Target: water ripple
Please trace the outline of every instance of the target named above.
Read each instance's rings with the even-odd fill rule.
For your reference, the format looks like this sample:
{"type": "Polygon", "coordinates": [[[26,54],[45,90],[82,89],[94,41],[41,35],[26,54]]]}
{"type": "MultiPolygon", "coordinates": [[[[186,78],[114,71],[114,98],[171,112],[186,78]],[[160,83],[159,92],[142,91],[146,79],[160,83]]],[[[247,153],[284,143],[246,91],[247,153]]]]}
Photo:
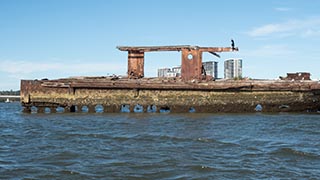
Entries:
{"type": "Polygon", "coordinates": [[[206,114],[138,114],[81,114],[22,114],[20,104],[2,103],[0,107],[0,179],[218,179],[320,179],[319,129],[320,125],[319,115],[311,114],[206,114]]]}
{"type": "Polygon", "coordinates": [[[280,157],[284,157],[299,158],[309,158],[315,160],[320,160],[320,155],[308,152],[300,151],[301,150],[296,150],[292,148],[285,147],[276,150],[270,153],[273,155],[280,157]]]}

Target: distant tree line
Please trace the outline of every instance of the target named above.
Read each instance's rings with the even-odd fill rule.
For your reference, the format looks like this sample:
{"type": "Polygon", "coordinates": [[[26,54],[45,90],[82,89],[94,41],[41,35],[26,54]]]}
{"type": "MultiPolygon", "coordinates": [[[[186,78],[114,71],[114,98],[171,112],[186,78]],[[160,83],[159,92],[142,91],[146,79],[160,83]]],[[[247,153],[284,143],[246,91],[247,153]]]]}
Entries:
{"type": "Polygon", "coordinates": [[[9,91],[0,91],[0,95],[20,95],[20,90],[16,91],[11,90],[9,91]]]}

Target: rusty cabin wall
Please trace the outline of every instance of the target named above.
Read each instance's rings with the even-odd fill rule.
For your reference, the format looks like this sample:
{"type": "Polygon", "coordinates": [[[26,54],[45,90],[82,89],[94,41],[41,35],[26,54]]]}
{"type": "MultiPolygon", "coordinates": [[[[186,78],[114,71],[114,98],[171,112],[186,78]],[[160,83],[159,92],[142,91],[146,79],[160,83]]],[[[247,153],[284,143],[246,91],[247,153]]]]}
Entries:
{"type": "Polygon", "coordinates": [[[140,78],[144,77],[144,52],[136,51],[128,51],[128,77],[131,78],[140,78]]]}
{"type": "Polygon", "coordinates": [[[187,81],[189,80],[198,79],[196,80],[201,80],[202,68],[202,52],[201,52],[197,49],[184,49],[182,50],[181,67],[181,75],[182,79],[187,81]]]}

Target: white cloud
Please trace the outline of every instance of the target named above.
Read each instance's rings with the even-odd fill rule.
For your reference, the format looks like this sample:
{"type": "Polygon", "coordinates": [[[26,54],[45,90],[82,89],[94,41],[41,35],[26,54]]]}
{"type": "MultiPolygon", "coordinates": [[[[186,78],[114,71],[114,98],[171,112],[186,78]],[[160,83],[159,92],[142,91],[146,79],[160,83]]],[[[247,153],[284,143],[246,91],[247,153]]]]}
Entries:
{"type": "Polygon", "coordinates": [[[311,18],[296,20],[290,20],[280,23],[276,23],[268,24],[258,27],[254,28],[250,31],[248,33],[249,36],[256,37],[260,37],[275,36],[280,37],[295,36],[306,37],[306,35],[310,35],[308,37],[312,35],[318,34],[318,29],[320,29],[320,17],[311,17],[311,18]],[[309,33],[311,32],[317,32],[315,33],[309,33]]]}
{"type": "Polygon", "coordinates": [[[265,25],[261,27],[256,28],[249,32],[249,35],[254,37],[263,36],[264,36],[274,33],[284,32],[289,30],[290,28],[285,24],[269,24],[265,25]]]}
{"type": "Polygon", "coordinates": [[[244,49],[243,51],[239,52],[243,58],[243,71],[245,72],[245,76],[248,76],[252,78],[258,78],[275,79],[283,75],[288,72],[296,72],[303,71],[312,72],[312,68],[309,68],[308,65],[313,64],[305,61],[310,59],[305,58],[304,54],[296,50],[296,48],[289,45],[281,44],[270,44],[268,45],[263,45],[255,47],[248,49],[244,49]]]}
{"type": "Polygon", "coordinates": [[[290,49],[287,45],[265,45],[254,49],[250,49],[250,51],[245,51],[245,50],[242,52],[241,53],[243,57],[252,58],[277,58],[294,56],[296,53],[295,51],[290,49]]]}
{"type": "Polygon", "coordinates": [[[302,33],[302,37],[320,37],[320,30],[310,29],[307,30],[302,33]]]}
{"type": "Polygon", "coordinates": [[[1,62],[0,63],[0,71],[5,72],[11,74],[18,74],[16,73],[22,74],[26,74],[34,72],[39,72],[44,71],[57,69],[59,68],[59,64],[51,63],[46,64],[42,63],[34,63],[22,61],[10,61],[6,60],[1,62]]]}
{"type": "Polygon", "coordinates": [[[293,10],[291,8],[283,7],[277,7],[273,9],[276,11],[283,12],[287,12],[293,10]]]}
{"type": "Polygon", "coordinates": [[[6,60],[0,62],[0,72],[6,73],[11,77],[22,77],[26,76],[27,77],[31,74],[36,73],[40,74],[49,73],[53,74],[53,73],[57,74],[61,73],[66,74],[70,73],[71,74],[79,74],[79,75],[83,74],[98,73],[105,72],[105,76],[108,73],[114,73],[125,72],[126,67],[122,64],[102,63],[93,62],[89,63],[79,63],[79,64],[72,62],[68,63],[56,62],[58,63],[53,62],[43,63],[39,62],[23,61],[12,61],[6,60]]]}

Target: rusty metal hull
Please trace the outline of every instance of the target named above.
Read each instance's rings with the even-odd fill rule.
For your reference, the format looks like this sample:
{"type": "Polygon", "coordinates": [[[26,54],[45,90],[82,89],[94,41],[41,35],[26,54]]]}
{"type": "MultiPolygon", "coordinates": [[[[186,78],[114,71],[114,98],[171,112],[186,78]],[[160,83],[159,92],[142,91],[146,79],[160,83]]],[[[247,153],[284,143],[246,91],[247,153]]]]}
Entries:
{"type": "Polygon", "coordinates": [[[89,112],[95,112],[95,107],[99,105],[103,107],[105,112],[120,112],[122,107],[125,106],[129,108],[130,112],[134,112],[137,105],[141,107],[142,112],[147,112],[150,107],[156,107],[156,112],[163,110],[169,110],[172,112],[255,112],[258,104],[263,108],[258,111],[267,112],[279,112],[283,111],[292,112],[314,112],[319,110],[320,106],[320,86],[318,82],[312,81],[300,81],[296,82],[288,81],[227,81],[193,82],[187,82],[177,79],[161,79],[153,78],[131,79],[117,79],[106,77],[98,77],[92,78],[89,77],[85,78],[73,78],[53,80],[21,80],[21,102],[24,107],[24,112],[31,112],[31,107],[36,106],[39,112],[44,112],[44,108],[50,108],[53,113],[57,107],[63,107],[66,112],[75,111],[75,105],[79,112],[83,106],[87,107],[89,112]]]}

